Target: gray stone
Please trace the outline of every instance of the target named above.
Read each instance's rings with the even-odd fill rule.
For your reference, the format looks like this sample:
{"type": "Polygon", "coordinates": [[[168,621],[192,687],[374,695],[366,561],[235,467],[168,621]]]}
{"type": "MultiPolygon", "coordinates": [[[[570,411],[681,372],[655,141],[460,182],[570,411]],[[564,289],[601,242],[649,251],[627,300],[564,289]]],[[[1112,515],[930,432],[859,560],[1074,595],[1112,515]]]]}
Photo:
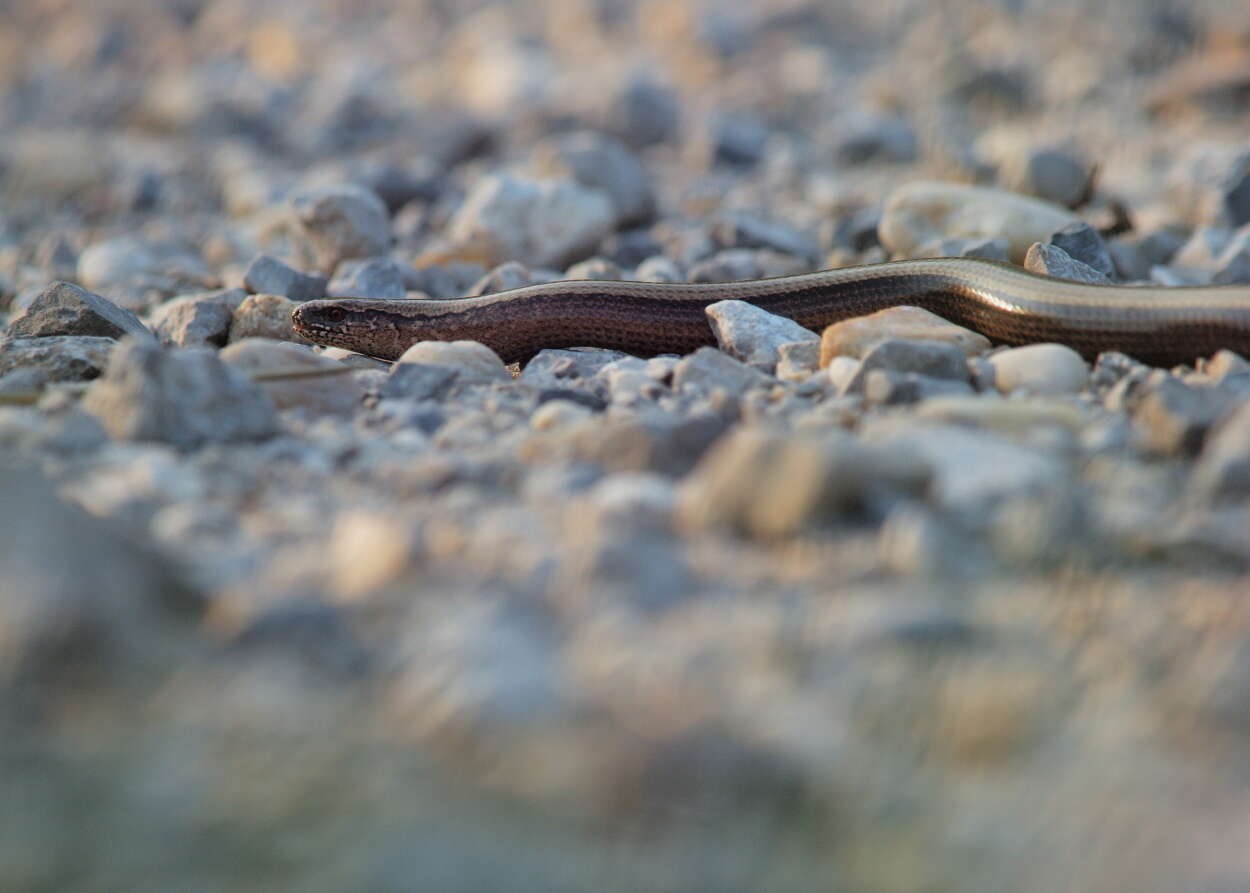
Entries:
{"type": "Polygon", "coordinates": [[[115,348],[104,376],[92,384],[83,400],[83,408],[97,417],[115,440],[164,442],[183,449],[194,449],[205,444],[260,440],[276,433],[276,418],[272,401],[242,373],[221,362],[214,351],[203,349],[167,349],[126,339],[115,348]]]}
{"type": "Polygon", "coordinates": [[[1062,250],[1069,256],[1109,278],[1115,273],[1115,268],[1106,242],[1098,231],[1083,221],[1069,224],[1051,235],[1050,244],[1062,250]]]}
{"type": "Polygon", "coordinates": [[[298,304],[290,299],[277,295],[258,295],[249,296],[239,304],[232,314],[228,339],[232,342],[251,337],[269,338],[306,344],[310,343],[295,331],[291,316],[293,310],[298,304]]]}
{"type": "Polygon", "coordinates": [[[413,344],[396,360],[395,367],[412,364],[447,367],[455,369],[461,381],[476,381],[485,382],[510,380],[511,376],[502,360],[488,347],[478,342],[463,340],[454,342],[434,341],[423,341],[413,344]]]}
{"type": "Polygon", "coordinates": [[[646,168],[628,149],[614,138],[591,131],[581,131],[548,138],[535,152],[532,163],[540,174],[547,177],[572,179],[584,187],[602,192],[610,198],[615,209],[616,225],[622,227],[646,223],[654,214],[654,196],[646,168]]]}
{"type": "Polygon", "coordinates": [[[99,376],[107,366],[109,357],[117,343],[116,339],[88,336],[63,336],[26,339],[0,339],[0,376],[18,369],[34,369],[42,382],[76,381],[93,379],[99,376]]]}
{"type": "Polygon", "coordinates": [[[237,289],[231,291],[178,297],[159,305],[150,315],[152,330],[163,345],[187,347],[223,346],[227,343],[234,312],[247,296],[243,290],[237,289]]]}
{"type": "Polygon", "coordinates": [[[589,463],[609,472],[632,471],[649,471],[668,476],[679,477],[689,472],[711,445],[724,434],[731,422],[718,414],[674,414],[653,410],[621,416],[593,417],[580,424],[545,432],[537,432],[521,451],[523,460],[545,464],[554,461],[589,463]]]}
{"type": "Polygon", "coordinates": [[[450,367],[408,363],[394,365],[380,391],[380,396],[387,399],[398,398],[416,400],[441,400],[446,394],[457,378],[457,371],[450,367]]]}
{"type": "Polygon", "coordinates": [[[769,249],[813,262],[819,254],[816,240],[808,234],[784,222],[769,219],[744,211],[733,211],[722,215],[712,226],[712,237],[724,248],[769,249]]]}
{"type": "Polygon", "coordinates": [[[802,381],[819,370],[820,348],[820,341],[803,340],[779,345],[777,349],[778,360],[775,373],[778,379],[791,382],[802,381]]]}
{"type": "Polygon", "coordinates": [[[179,248],[159,245],[131,237],[123,237],[89,245],[79,257],[77,279],[88,289],[113,295],[125,290],[150,290],[169,295],[218,286],[218,282],[201,257],[179,248]]]}
{"type": "Polygon", "coordinates": [[[1226,144],[1200,143],[1180,159],[1168,179],[1169,195],[1187,219],[1200,224],[1237,227],[1250,222],[1250,152],[1242,146],[1226,144]]]}
{"type": "Polygon", "coordinates": [[[710,136],[711,157],[716,161],[734,165],[753,166],[762,159],[771,131],[765,123],[755,116],[744,112],[723,113],[712,122],[710,136]]]}
{"type": "Polygon", "coordinates": [[[897,115],[883,115],[855,122],[848,132],[839,142],[836,149],[836,156],[842,164],[857,165],[875,162],[902,164],[913,163],[919,156],[919,142],[915,129],[909,121],[897,115]]]}
{"type": "Polygon", "coordinates": [[[1192,268],[1200,270],[1214,270],[1221,255],[1233,240],[1233,230],[1224,227],[1204,226],[1196,229],[1170,262],[1184,268],[1192,268]]]}
{"type": "Polygon", "coordinates": [[[496,264],[509,260],[519,260],[535,266],[561,269],[590,255],[615,223],[615,206],[603,192],[589,189],[569,180],[527,180],[504,174],[486,176],[479,181],[449,224],[449,236],[458,245],[473,246],[474,252],[496,264]]]}
{"type": "Polygon", "coordinates": [[[936,397],[972,395],[972,388],[968,382],[937,378],[912,372],[900,372],[879,368],[870,370],[864,378],[861,387],[865,403],[870,406],[889,405],[909,405],[936,397]]]}
{"type": "Polygon", "coordinates": [[[1092,172],[1087,164],[1067,151],[1055,149],[1041,149],[1031,154],[1025,167],[1024,187],[1026,191],[1040,198],[1069,207],[1076,207],[1086,199],[1091,189],[1092,172]]]}
{"type": "Polygon", "coordinates": [[[508,261],[497,266],[481,278],[467,291],[466,296],[470,297],[496,293],[533,284],[534,280],[529,269],[517,261],[508,261]]]}
{"type": "Polygon", "coordinates": [[[1110,280],[1102,273],[1070,256],[1062,249],[1050,244],[1034,243],[1029,249],[1024,262],[1024,268],[1039,274],[1072,281],[1096,284],[1108,284],[1110,280]]]}
{"type": "Polygon", "coordinates": [[[326,291],[330,298],[358,298],[388,300],[403,300],[406,296],[405,278],[399,264],[387,258],[374,258],[366,261],[347,261],[338,266],[335,277],[329,282],[326,291]]]}
{"type": "Polygon", "coordinates": [[[868,374],[877,369],[900,373],[914,373],[933,378],[966,383],[971,381],[965,353],[953,345],[931,341],[886,340],[879,343],[864,355],[856,373],[849,381],[843,393],[861,393],[868,374]]]}
{"type": "Polygon", "coordinates": [[[680,109],[678,97],[673,89],[644,75],[631,77],[610,101],[606,117],[606,127],[622,139],[637,147],[676,140],[678,130],[680,109]]]}
{"type": "Polygon", "coordinates": [[[265,255],[258,255],[249,265],[243,276],[243,286],[250,294],[275,294],[297,301],[319,300],[325,298],[328,281],[324,275],[310,275],[295,270],[275,258],[265,255]]]}
{"type": "Polygon", "coordinates": [[[784,317],[777,316],[744,301],[726,300],[708,305],[705,310],[721,350],[733,357],[754,367],[770,373],[776,368],[780,346],[794,342],[811,341],[818,356],[820,336],[784,317]]]}
{"type": "Polygon", "coordinates": [[[1147,385],[1133,404],[1132,416],[1137,436],[1143,447],[1152,452],[1169,456],[1192,456],[1199,452],[1209,429],[1230,407],[1234,395],[1225,390],[1209,387],[1191,387],[1168,375],[1153,385],[1147,385]]]}
{"type": "Polygon", "coordinates": [[[59,336],[86,336],[119,338],[127,334],[151,340],[153,336],[133,313],[119,307],[102,297],[70,283],[54,282],[46,287],[26,308],[24,313],[11,321],[7,328],[7,335],[12,338],[25,338],[59,336]]]}
{"type": "Polygon", "coordinates": [[[866,448],[846,433],[828,432],[818,436],[799,432],[785,433],[764,428],[740,428],[710,451],[680,489],[677,511],[678,524],[687,531],[726,527],[762,539],[784,537],[839,521],[882,517],[899,499],[924,499],[932,476],[927,464],[900,450],[866,448]]]}
{"type": "Polygon", "coordinates": [[[619,351],[592,349],[544,349],[527,362],[520,375],[520,381],[542,388],[598,387],[598,383],[593,381],[597,373],[606,366],[627,356],[619,351]]]}
{"type": "Polygon", "coordinates": [[[294,220],[315,251],[319,266],[325,270],[333,270],[341,261],[356,258],[370,258],[385,254],[390,246],[389,220],[385,204],[373,193],[356,185],[338,185],[301,191],[291,197],[290,206],[294,220]]]}
{"type": "Polygon", "coordinates": [[[645,260],[637,266],[634,277],[637,281],[667,283],[684,281],[684,277],[680,269],[674,261],[664,255],[655,255],[645,260]]]}
{"type": "Polygon", "coordinates": [[[703,347],[678,362],[673,373],[673,386],[675,390],[707,394],[720,390],[734,396],[739,396],[751,388],[767,386],[771,380],[768,376],[715,348],[703,347]]]}
{"type": "Polygon", "coordinates": [[[689,281],[696,283],[714,283],[749,280],[762,277],[763,272],[756,252],[748,249],[727,249],[695,264],[690,268],[689,281]]]}

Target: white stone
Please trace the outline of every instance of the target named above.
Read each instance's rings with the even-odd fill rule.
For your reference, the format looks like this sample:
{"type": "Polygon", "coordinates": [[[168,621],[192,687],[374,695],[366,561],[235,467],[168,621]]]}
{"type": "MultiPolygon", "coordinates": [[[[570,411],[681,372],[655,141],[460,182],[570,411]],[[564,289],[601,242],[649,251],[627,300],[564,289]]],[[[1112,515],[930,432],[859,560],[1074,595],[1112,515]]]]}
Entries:
{"type": "Polygon", "coordinates": [[[1088,383],[1090,369],[1079,353],[1066,345],[1046,343],[1003,350],[987,358],[994,371],[994,384],[1000,392],[1007,393],[1022,389],[1034,394],[1047,395],[1074,393],[1080,392],[1088,383]]]}
{"type": "Polygon", "coordinates": [[[397,360],[397,364],[415,364],[450,367],[456,369],[462,379],[509,380],[511,376],[503,362],[495,352],[481,343],[472,341],[422,341],[413,345],[397,360]]]}
{"type": "Polygon", "coordinates": [[[819,342],[819,336],[790,319],[773,314],[745,301],[735,300],[724,300],[709,305],[705,310],[721,350],[733,357],[754,367],[771,372],[775,369],[779,358],[779,348],[785,344],[804,341],[819,342]]]}

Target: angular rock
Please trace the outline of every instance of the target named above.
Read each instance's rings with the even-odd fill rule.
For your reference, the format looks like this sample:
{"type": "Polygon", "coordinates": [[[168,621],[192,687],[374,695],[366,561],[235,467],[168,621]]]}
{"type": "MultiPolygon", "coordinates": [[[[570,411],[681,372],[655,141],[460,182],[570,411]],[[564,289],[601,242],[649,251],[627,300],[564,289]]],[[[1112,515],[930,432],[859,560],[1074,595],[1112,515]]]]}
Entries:
{"type": "Polygon", "coordinates": [[[279,295],[298,302],[325,299],[328,281],[325,276],[306,274],[295,270],[275,258],[265,255],[258,255],[249,265],[243,276],[243,285],[249,294],[270,294],[279,295]]]}
{"type": "Polygon", "coordinates": [[[1110,284],[1106,275],[1074,258],[1056,246],[1039,242],[1030,246],[1023,265],[1026,269],[1039,274],[1066,280],[1095,284],[1110,284]]]}
{"type": "Polygon", "coordinates": [[[677,524],[686,531],[725,527],[762,539],[785,537],[833,523],[882,517],[899,500],[924,498],[932,478],[928,465],[901,451],[867,449],[849,435],[831,432],[818,436],[742,427],[709,451],[680,489],[677,508],[677,524]]]}
{"type": "Polygon", "coordinates": [[[673,386],[675,390],[709,394],[716,390],[722,390],[733,396],[739,396],[751,388],[767,386],[771,380],[766,375],[714,348],[702,347],[678,362],[673,375],[673,386]]]}
{"type": "Polygon", "coordinates": [[[249,296],[237,306],[232,315],[228,338],[231,342],[251,337],[269,338],[306,344],[310,342],[295,331],[291,317],[292,312],[298,304],[290,299],[276,295],[258,295],[249,296]]]}
{"type": "Polygon", "coordinates": [[[784,381],[802,381],[819,370],[820,348],[820,340],[804,340],[780,345],[777,349],[778,360],[775,373],[778,379],[784,381]]]}
{"type": "Polygon", "coordinates": [[[387,258],[375,258],[364,261],[350,261],[340,265],[326,289],[327,295],[332,298],[358,298],[388,300],[403,300],[406,296],[405,277],[399,264],[387,258]]]}
{"type": "Polygon", "coordinates": [[[272,401],[242,373],[221,362],[214,351],[203,349],[167,349],[126,339],[114,350],[105,374],[91,385],[82,402],[83,408],[97,417],[115,440],[164,442],[183,449],[194,449],[205,444],[259,440],[276,433],[276,418],[272,401]]]}
{"type": "Polygon", "coordinates": [[[429,400],[442,400],[458,377],[457,370],[451,367],[410,363],[392,365],[391,370],[381,388],[380,397],[387,399],[429,400]]]}
{"type": "Polygon", "coordinates": [[[278,409],[301,408],[317,413],[349,415],[360,405],[364,395],[363,389],[351,372],[351,368],[335,360],[315,354],[310,348],[288,342],[262,338],[246,338],[232,343],[218,354],[222,361],[252,377],[264,392],[278,409]],[[278,377],[284,373],[294,373],[289,377],[278,377]],[[324,375],[311,374],[324,371],[324,375]]]}
{"type": "Polygon", "coordinates": [[[875,370],[902,373],[911,373],[932,378],[968,384],[970,377],[966,356],[959,347],[946,343],[930,341],[908,341],[897,338],[880,342],[864,355],[856,373],[847,383],[844,393],[858,393],[863,390],[867,376],[875,370]]]}
{"type": "Polygon", "coordinates": [[[827,327],[822,334],[820,364],[823,369],[837,356],[862,357],[880,342],[887,340],[923,341],[950,344],[957,347],[970,357],[986,352],[991,346],[989,340],[980,334],[949,322],[933,313],[918,307],[901,306],[887,309],[870,315],[846,320],[827,327]]]}
{"type": "Polygon", "coordinates": [[[988,360],[994,372],[994,386],[1004,394],[1020,389],[1036,395],[1051,395],[1081,392],[1089,382],[1089,367],[1080,354],[1065,345],[1057,344],[1034,344],[1001,351],[990,356],[988,360]]]}
{"type": "Polygon", "coordinates": [[[385,204],[374,193],[354,185],[339,185],[306,190],[291,196],[290,207],[294,220],[315,251],[320,268],[331,271],[343,260],[375,257],[386,253],[390,245],[389,218],[385,204]]]}
{"type": "Polygon", "coordinates": [[[1090,267],[1107,278],[1115,274],[1115,268],[1106,242],[1098,231],[1087,223],[1080,221],[1068,225],[1053,233],[1049,240],[1050,244],[1062,250],[1070,257],[1090,267]]]}
{"type": "Polygon", "coordinates": [[[1052,233],[1078,220],[1071,212],[1051,203],[993,188],[921,181],[908,184],[895,190],[886,201],[879,228],[882,244],[895,255],[911,257],[920,246],[937,239],[952,237],[967,238],[1005,238],[1009,243],[1009,258],[1016,263],[1022,262],[1031,243],[1047,241],[1052,233]]]}
{"type": "Polygon", "coordinates": [[[109,356],[118,343],[115,339],[85,336],[63,336],[26,339],[0,339],[0,376],[19,369],[34,370],[40,382],[80,381],[93,379],[102,374],[108,363],[109,356]]]}
{"type": "Polygon", "coordinates": [[[732,357],[764,371],[771,372],[775,369],[779,356],[779,349],[782,345],[810,340],[815,348],[821,337],[789,319],[772,314],[754,305],[738,300],[724,300],[709,305],[705,309],[720,349],[732,357]]]}
{"type": "Polygon", "coordinates": [[[592,380],[601,369],[611,363],[624,358],[625,354],[618,351],[591,349],[580,350],[572,349],[544,349],[528,361],[522,370],[519,380],[543,388],[565,388],[582,386],[593,387],[592,380]]]}
{"type": "Polygon", "coordinates": [[[225,292],[183,296],[160,304],[150,315],[152,330],[163,345],[189,347],[223,346],[227,343],[234,312],[247,296],[243,290],[237,289],[225,292]]]}
{"type": "Polygon", "coordinates": [[[509,381],[511,376],[502,360],[489,347],[474,341],[424,341],[413,344],[396,362],[396,366],[412,364],[453,368],[461,381],[509,381]]]}
{"type": "Polygon", "coordinates": [[[592,254],[595,247],[612,228],[615,220],[615,208],[606,195],[566,180],[550,181],[530,181],[507,175],[490,175],[478,182],[449,225],[449,236],[458,245],[469,245],[492,265],[509,260],[519,260],[532,265],[562,269],[592,254]]]}
{"type": "Polygon", "coordinates": [[[1144,394],[1135,401],[1132,410],[1132,418],[1138,438],[1144,448],[1155,453],[1168,456],[1192,456],[1198,453],[1209,430],[1237,398],[1227,391],[1218,388],[1189,386],[1169,376],[1144,389],[1144,394]]]}
{"type": "Polygon", "coordinates": [[[150,340],[153,336],[134,314],[91,292],[67,282],[54,282],[45,288],[26,308],[23,314],[11,320],[7,328],[9,338],[24,338],[58,336],[85,336],[119,338],[127,334],[150,340]]]}

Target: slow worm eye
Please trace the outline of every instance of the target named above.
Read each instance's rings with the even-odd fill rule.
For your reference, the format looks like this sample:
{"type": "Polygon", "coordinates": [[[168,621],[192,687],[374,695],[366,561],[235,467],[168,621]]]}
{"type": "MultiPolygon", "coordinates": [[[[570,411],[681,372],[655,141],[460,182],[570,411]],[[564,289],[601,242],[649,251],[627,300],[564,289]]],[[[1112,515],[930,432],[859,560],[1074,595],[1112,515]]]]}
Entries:
{"type": "Polygon", "coordinates": [[[346,313],[342,308],[334,307],[329,307],[324,310],[326,320],[332,323],[338,323],[343,321],[346,317],[346,313]]]}

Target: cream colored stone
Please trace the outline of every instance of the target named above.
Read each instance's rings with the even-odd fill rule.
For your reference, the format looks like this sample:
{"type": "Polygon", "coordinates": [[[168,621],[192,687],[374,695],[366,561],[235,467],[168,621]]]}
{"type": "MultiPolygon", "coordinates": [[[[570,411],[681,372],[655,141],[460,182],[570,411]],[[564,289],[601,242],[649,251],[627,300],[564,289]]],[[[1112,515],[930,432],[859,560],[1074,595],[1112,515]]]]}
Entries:
{"type": "Polygon", "coordinates": [[[1024,389],[1034,394],[1054,394],[1077,393],[1088,384],[1089,368],[1078,352],[1064,345],[1047,343],[1030,345],[1005,350],[990,356],[988,360],[994,371],[995,386],[1000,392],[1009,393],[1018,389],[1024,389]]]}
{"type": "Polygon", "coordinates": [[[398,360],[398,364],[411,363],[455,368],[463,378],[473,377],[485,380],[507,380],[511,377],[505,365],[496,353],[488,347],[476,341],[421,341],[411,346],[398,360]]]}
{"type": "Polygon", "coordinates": [[[990,349],[990,341],[980,334],[952,323],[924,309],[910,306],[901,306],[886,309],[870,315],[845,320],[827,327],[821,338],[820,367],[826,367],[837,356],[862,357],[881,341],[889,340],[934,341],[951,344],[963,350],[966,355],[975,356],[990,349]]]}

